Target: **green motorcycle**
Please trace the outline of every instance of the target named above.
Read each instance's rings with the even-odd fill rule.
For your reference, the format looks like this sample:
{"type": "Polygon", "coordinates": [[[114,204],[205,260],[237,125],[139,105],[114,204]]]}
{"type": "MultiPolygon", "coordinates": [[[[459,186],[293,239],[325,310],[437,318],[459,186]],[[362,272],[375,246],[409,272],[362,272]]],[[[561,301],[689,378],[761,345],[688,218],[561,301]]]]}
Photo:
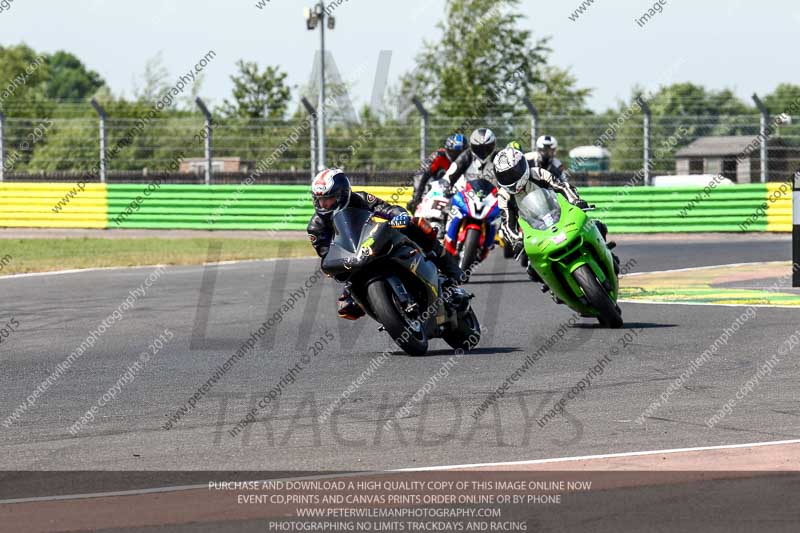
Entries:
{"type": "Polygon", "coordinates": [[[596,317],[604,327],[619,328],[623,325],[622,314],[617,302],[619,287],[612,255],[594,221],[580,208],[572,205],[562,196],[551,190],[538,187],[517,202],[519,210],[519,224],[524,236],[524,248],[529,263],[552,293],[556,303],[563,303],[585,317],[596,317]]]}

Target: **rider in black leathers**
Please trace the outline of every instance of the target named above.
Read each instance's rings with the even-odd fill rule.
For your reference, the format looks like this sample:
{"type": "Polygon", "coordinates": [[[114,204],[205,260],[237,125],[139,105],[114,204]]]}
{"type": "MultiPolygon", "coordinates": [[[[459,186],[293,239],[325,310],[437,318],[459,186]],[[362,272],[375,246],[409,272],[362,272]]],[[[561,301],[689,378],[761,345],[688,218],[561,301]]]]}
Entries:
{"type": "MultiPolygon", "coordinates": [[[[436,231],[423,219],[412,218],[402,207],[390,204],[367,192],[352,192],[347,176],[340,169],[325,169],[317,175],[312,183],[312,197],[314,201],[315,212],[308,225],[307,232],[312,245],[319,256],[323,259],[327,254],[334,236],[332,219],[334,213],[347,207],[366,209],[390,220],[391,224],[420,246],[444,276],[443,286],[450,286],[460,283],[465,276],[453,257],[445,252],[443,247],[436,237],[436,231]]],[[[364,315],[364,311],[350,296],[349,288],[346,284],[338,303],[338,313],[341,318],[354,320],[364,315]]]]}

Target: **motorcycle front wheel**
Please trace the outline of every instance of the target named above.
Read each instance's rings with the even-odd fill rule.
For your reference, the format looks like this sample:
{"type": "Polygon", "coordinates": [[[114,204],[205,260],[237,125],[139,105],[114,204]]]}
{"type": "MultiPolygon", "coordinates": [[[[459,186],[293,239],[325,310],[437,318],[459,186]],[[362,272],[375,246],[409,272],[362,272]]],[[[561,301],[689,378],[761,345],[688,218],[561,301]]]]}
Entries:
{"type": "Polygon", "coordinates": [[[367,288],[367,296],[371,307],[378,320],[399,347],[408,354],[412,356],[421,356],[426,354],[428,349],[428,341],[423,324],[410,318],[402,307],[390,285],[383,279],[376,279],[367,288]]]}
{"type": "Polygon", "coordinates": [[[469,229],[466,234],[463,245],[460,263],[460,268],[465,271],[471,268],[477,260],[481,234],[477,229],[469,229]]]}
{"type": "Polygon", "coordinates": [[[621,328],[623,325],[623,319],[619,310],[606,291],[597,279],[594,273],[589,265],[583,265],[576,270],[573,274],[576,281],[583,291],[590,304],[599,312],[598,319],[602,326],[612,328],[621,328]]]}

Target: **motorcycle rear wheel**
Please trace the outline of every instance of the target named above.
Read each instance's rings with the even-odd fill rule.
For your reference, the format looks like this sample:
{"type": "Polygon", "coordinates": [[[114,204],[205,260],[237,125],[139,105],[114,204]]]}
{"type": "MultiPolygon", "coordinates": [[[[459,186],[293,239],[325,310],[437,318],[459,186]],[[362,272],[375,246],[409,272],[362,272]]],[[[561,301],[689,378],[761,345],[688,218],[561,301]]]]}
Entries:
{"type": "Polygon", "coordinates": [[[443,333],[442,337],[448,345],[457,350],[469,351],[477,346],[481,337],[481,328],[477,317],[471,308],[459,318],[457,327],[443,333]]]}

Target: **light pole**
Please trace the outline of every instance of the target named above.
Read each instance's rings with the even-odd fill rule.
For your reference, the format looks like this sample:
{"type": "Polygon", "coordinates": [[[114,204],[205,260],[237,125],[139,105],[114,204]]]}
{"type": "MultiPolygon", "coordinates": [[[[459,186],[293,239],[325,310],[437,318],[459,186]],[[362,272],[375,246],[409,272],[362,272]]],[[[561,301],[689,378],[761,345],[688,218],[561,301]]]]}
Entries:
{"type": "Polygon", "coordinates": [[[326,161],[326,136],[325,131],[326,119],[325,98],[326,100],[325,87],[325,27],[327,24],[328,29],[333,30],[335,26],[335,18],[325,12],[324,2],[320,1],[315,7],[305,9],[305,17],[308,30],[313,31],[318,25],[320,29],[320,83],[317,126],[319,147],[318,156],[318,170],[325,167],[326,161]]]}

